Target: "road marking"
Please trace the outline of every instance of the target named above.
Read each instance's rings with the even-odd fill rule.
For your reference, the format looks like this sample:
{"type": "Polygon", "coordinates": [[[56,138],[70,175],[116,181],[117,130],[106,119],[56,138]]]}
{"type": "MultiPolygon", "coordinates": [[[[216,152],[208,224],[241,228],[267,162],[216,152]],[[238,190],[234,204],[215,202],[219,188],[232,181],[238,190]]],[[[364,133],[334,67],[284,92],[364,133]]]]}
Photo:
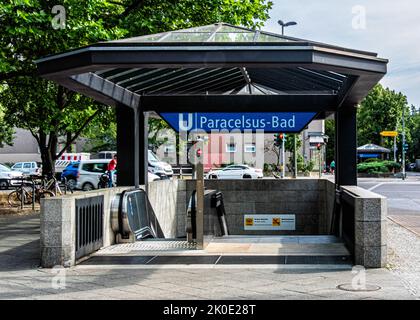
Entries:
{"type": "Polygon", "coordinates": [[[368,191],[371,191],[375,189],[380,186],[381,186],[385,184],[387,184],[387,182],[382,182],[384,183],[380,183],[368,189],[368,191]]]}

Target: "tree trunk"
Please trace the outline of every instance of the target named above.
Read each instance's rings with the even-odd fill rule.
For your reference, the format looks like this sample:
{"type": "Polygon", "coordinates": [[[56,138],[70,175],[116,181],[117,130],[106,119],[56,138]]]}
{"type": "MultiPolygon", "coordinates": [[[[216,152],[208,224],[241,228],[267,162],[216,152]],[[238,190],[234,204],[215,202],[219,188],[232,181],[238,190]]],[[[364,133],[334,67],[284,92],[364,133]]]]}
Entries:
{"type": "Polygon", "coordinates": [[[47,142],[47,136],[45,132],[39,132],[39,147],[41,152],[42,166],[42,174],[50,178],[55,175],[55,163],[56,157],[57,141],[57,137],[55,132],[50,132],[48,145],[47,142]]]}
{"type": "Polygon", "coordinates": [[[73,152],[72,141],[71,143],[72,139],[72,134],[71,132],[67,132],[66,135],[66,143],[68,146],[66,150],[67,153],[71,153],[73,152]]]}

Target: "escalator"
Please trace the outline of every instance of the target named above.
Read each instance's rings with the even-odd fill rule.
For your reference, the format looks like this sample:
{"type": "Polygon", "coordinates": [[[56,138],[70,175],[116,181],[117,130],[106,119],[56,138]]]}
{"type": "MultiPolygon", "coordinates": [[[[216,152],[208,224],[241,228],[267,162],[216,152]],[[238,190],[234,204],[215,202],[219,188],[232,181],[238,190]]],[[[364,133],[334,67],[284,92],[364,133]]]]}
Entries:
{"type": "MultiPolygon", "coordinates": [[[[117,243],[140,241],[148,239],[165,239],[164,234],[146,193],[143,189],[130,189],[123,192],[115,197],[111,205],[112,217],[111,225],[114,232],[117,236],[117,243]]],[[[205,190],[204,199],[204,235],[219,236],[223,236],[228,235],[228,231],[222,193],[216,190],[205,190]]],[[[186,233],[188,242],[194,242],[197,236],[196,215],[196,194],[194,190],[189,201],[186,220],[186,233]]]]}
{"type": "Polygon", "coordinates": [[[152,238],[164,238],[164,235],[158,220],[150,203],[146,193],[143,189],[132,189],[121,192],[121,194],[115,197],[111,206],[112,215],[112,220],[111,225],[114,232],[117,236],[117,242],[137,241],[152,238]]]}
{"type": "MultiPolygon", "coordinates": [[[[204,190],[204,224],[203,228],[204,232],[204,236],[213,236],[217,237],[229,235],[226,219],[226,213],[225,211],[222,192],[215,190],[204,190]]],[[[186,228],[187,240],[191,242],[197,239],[196,212],[196,193],[194,190],[188,202],[186,228]]]]}

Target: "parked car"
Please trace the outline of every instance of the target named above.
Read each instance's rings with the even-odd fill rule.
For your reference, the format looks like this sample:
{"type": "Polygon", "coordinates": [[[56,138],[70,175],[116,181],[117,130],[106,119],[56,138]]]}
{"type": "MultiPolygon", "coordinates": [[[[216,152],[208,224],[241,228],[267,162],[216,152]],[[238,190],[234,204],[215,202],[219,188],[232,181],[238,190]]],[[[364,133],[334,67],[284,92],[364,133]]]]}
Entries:
{"type": "Polygon", "coordinates": [[[12,170],[21,172],[25,175],[41,175],[41,166],[38,162],[32,161],[34,162],[18,162],[14,164],[11,168],[12,170]]]}
{"type": "MultiPolygon", "coordinates": [[[[160,179],[165,179],[173,177],[173,170],[171,165],[167,163],[162,161],[150,150],[148,150],[148,171],[151,173],[156,175],[160,177],[160,179]]],[[[117,152],[115,151],[101,151],[92,157],[99,159],[112,159],[117,152]]],[[[148,179],[152,182],[153,180],[148,179]]]]}
{"type": "Polygon", "coordinates": [[[171,178],[173,175],[173,170],[171,165],[167,163],[162,161],[150,150],[148,150],[148,171],[158,176],[162,179],[171,178]]]}
{"type": "Polygon", "coordinates": [[[80,162],[76,161],[77,162],[72,162],[66,166],[63,170],[61,174],[61,179],[65,178],[67,180],[67,184],[70,189],[75,189],[77,184],[79,170],[79,166],[80,162]]]}
{"type": "Polygon", "coordinates": [[[415,171],[417,167],[416,163],[411,163],[407,165],[409,166],[408,167],[407,169],[411,171],[415,171]]]}
{"type": "MultiPolygon", "coordinates": [[[[108,159],[97,159],[93,160],[82,160],[78,162],[71,165],[72,167],[68,170],[76,173],[76,189],[81,189],[85,191],[89,191],[97,188],[100,175],[106,172],[109,161],[108,159]]],[[[114,177],[116,180],[116,173],[114,177]]]]}
{"type": "Polygon", "coordinates": [[[20,180],[14,180],[22,177],[22,172],[12,170],[8,167],[4,165],[0,164],[0,190],[5,190],[9,188],[11,186],[15,186],[20,184],[20,180]]]}
{"type": "Polygon", "coordinates": [[[263,173],[262,169],[253,168],[247,165],[231,165],[219,170],[212,170],[208,172],[205,178],[210,179],[252,179],[263,178],[263,173]]]}

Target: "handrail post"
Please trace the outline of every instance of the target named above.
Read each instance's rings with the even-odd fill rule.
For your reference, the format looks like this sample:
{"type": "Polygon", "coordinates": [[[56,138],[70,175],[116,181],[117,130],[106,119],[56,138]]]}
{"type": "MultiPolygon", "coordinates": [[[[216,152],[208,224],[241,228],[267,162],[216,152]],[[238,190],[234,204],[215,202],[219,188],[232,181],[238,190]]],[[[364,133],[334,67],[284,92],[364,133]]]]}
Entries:
{"type": "Polygon", "coordinates": [[[32,209],[34,212],[35,208],[35,197],[36,199],[35,194],[35,182],[36,181],[32,180],[32,209]]]}
{"type": "Polygon", "coordinates": [[[23,178],[22,176],[21,183],[21,210],[23,210],[24,206],[24,187],[23,178]]]}

